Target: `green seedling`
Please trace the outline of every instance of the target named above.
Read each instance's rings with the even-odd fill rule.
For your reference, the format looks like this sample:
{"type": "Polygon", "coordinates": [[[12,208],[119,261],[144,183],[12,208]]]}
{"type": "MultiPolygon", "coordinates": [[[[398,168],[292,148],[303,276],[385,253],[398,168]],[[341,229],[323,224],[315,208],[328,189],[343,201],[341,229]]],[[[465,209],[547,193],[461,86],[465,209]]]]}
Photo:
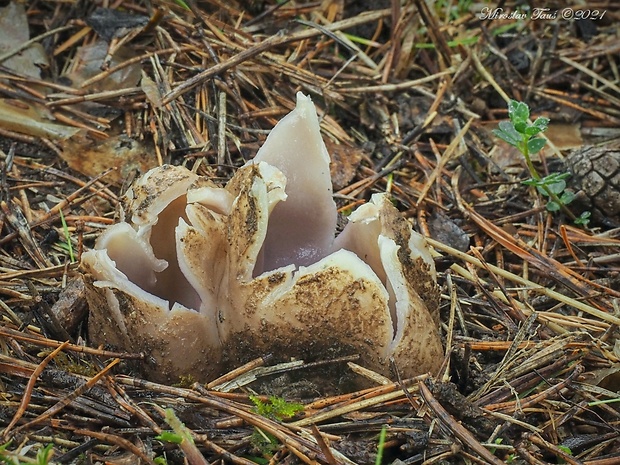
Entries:
{"type": "Polygon", "coordinates": [[[181,435],[170,431],[162,431],[159,435],[155,436],[155,439],[160,441],[162,442],[174,444],[181,444],[185,437],[181,435]]]}
{"type": "Polygon", "coordinates": [[[17,465],[35,464],[36,465],[49,465],[53,450],[53,445],[51,444],[39,449],[34,460],[32,459],[20,456],[17,452],[9,451],[8,448],[12,442],[10,441],[0,446],[0,463],[4,464],[17,465]]]}
{"type": "Polygon", "coordinates": [[[375,465],[381,465],[383,460],[383,456],[386,439],[386,435],[387,429],[385,425],[384,425],[381,430],[379,437],[379,439],[377,449],[377,453],[375,463],[375,465]]]}
{"type": "Polygon", "coordinates": [[[537,171],[532,160],[532,156],[539,152],[546,144],[546,139],[540,136],[548,127],[549,119],[544,117],[538,117],[532,124],[529,120],[530,116],[530,109],[526,103],[511,100],[508,105],[509,121],[503,121],[499,123],[498,128],[493,130],[493,134],[519,150],[524,158],[531,178],[523,181],[524,184],[535,187],[540,194],[548,198],[546,209],[551,212],[564,211],[573,219],[576,224],[586,225],[589,221],[590,212],[584,212],[580,217],[576,217],[567,207],[575,198],[575,194],[566,189],[566,180],[571,174],[567,172],[555,173],[542,177],[537,171]]]}
{"type": "MultiPolygon", "coordinates": [[[[254,411],[258,414],[267,418],[278,421],[291,418],[304,409],[302,404],[287,401],[283,398],[271,395],[266,403],[258,397],[252,395],[248,397],[254,405],[254,411]]],[[[257,448],[264,457],[253,457],[250,458],[257,463],[262,463],[265,456],[270,457],[277,451],[280,446],[276,437],[257,428],[255,428],[251,441],[257,448]]]]}
{"type": "MultiPolygon", "coordinates": [[[[573,455],[572,451],[569,447],[561,445],[558,445],[558,449],[566,454],[566,455],[571,456],[573,455]]],[[[563,458],[559,456],[558,457],[558,463],[566,463],[566,460],[563,458]]]]}
{"type": "Polygon", "coordinates": [[[607,399],[605,400],[593,401],[588,403],[588,407],[591,407],[603,404],[615,403],[620,402],[620,397],[616,397],[616,398],[607,399]]]}
{"type": "MultiPolygon", "coordinates": [[[[503,438],[499,437],[495,439],[494,444],[501,445],[503,441],[503,438]]],[[[489,449],[492,454],[494,454],[497,452],[497,448],[493,447],[489,449]]]]}
{"type": "Polygon", "coordinates": [[[276,437],[257,428],[255,428],[250,440],[252,444],[259,452],[262,456],[257,456],[255,455],[246,457],[259,464],[269,463],[269,459],[280,449],[280,445],[276,437]]]}
{"type": "Polygon", "coordinates": [[[541,179],[531,178],[522,182],[527,185],[535,187],[539,193],[544,196],[551,197],[555,194],[558,198],[558,200],[549,200],[546,205],[546,209],[551,212],[559,211],[563,205],[567,205],[573,201],[576,195],[571,191],[566,191],[566,180],[571,174],[566,172],[563,173],[553,173],[541,179]]]}
{"type": "Polygon", "coordinates": [[[448,15],[451,20],[455,20],[469,13],[474,0],[458,0],[455,6],[453,1],[444,0],[440,0],[434,3],[435,9],[439,14],[444,10],[449,9],[449,15],[448,15]]]}
{"type": "Polygon", "coordinates": [[[163,431],[155,438],[161,441],[170,443],[177,444],[186,457],[188,463],[192,465],[207,465],[208,463],[196,446],[193,439],[191,431],[184,425],[171,408],[168,408],[164,410],[165,416],[164,418],[166,422],[172,429],[172,431],[163,431]]]}
{"type": "Polygon", "coordinates": [[[175,3],[185,9],[189,11],[190,9],[186,2],[182,0],[174,0],[174,4],[175,3]]]}
{"type": "Polygon", "coordinates": [[[63,233],[65,237],[65,242],[69,255],[71,264],[75,262],[75,258],[71,241],[71,239],[68,227],[61,208],[59,210],[59,214],[61,222],[63,229],[63,233]]]}
{"type": "Polygon", "coordinates": [[[46,465],[48,464],[53,452],[52,447],[53,449],[53,444],[48,444],[47,446],[43,448],[38,450],[36,457],[36,464],[39,465],[46,465]]]}

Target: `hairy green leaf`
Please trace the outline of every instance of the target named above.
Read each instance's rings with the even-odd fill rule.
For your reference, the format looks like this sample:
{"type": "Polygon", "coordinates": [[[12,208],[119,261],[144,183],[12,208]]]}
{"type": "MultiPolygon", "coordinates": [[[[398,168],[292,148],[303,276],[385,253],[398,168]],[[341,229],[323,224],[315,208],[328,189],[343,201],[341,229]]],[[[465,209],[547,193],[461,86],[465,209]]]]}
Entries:
{"type": "Polygon", "coordinates": [[[542,131],[544,131],[542,129],[535,126],[527,126],[524,130],[524,134],[527,136],[531,137],[536,135],[542,131]]]}
{"type": "Polygon", "coordinates": [[[515,101],[516,100],[511,100],[508,107],[509,112],[509,116],[513,123],[520,121],[527,121],[529,117],[530,113],[529,108],[526,103],[515,101]]]}
{"type": "Polygon", "coordinates": [[[541,131],[545,131],[547,128],[550,121],[548,118],[544,117],[539,117],[534,121],[533,126],[540,129],[541,131]]]}
{"type": "Polygon", "coordinates": [[[498,129],[494,129],[493,132],[495,135],[511,145],[516,147],[522,140],[522,135],[517,132],[511,122],[507,121],[501,121],[499,125],[498,129]]]}
{"type": "Polygon", "coordinates": [[[530,139],[527,144],[528,149],[530,154],[534,154],[541,150],[544,146],[546,144],[546,140],[542,138],[533,138],[535,139],[530,139]]]}
{"type": "Polygon", "coordinates": [[[565,205],[569,204],[575,199],[576,195],[575,193],[569,190],[565,191],[564,191],[560,197],[561,202],[565,205]]]}
{"type": "Polygon", "coordinates": [[[563,180],[557,180],[557,181],[545,184],[549,191],[557,195],[561,194],[564,190],[566,187],[566,182],[563,180]]]}
{"type": "Polygon", "coordinates": [[[526,121],[517,121],[513,123],[514,125],[515,130],[520,134],[526,134],[526,130],[528,129],[528,126],[526,121]]]}
{"type": "Polygon", "coordinates": [[[579,217],[574,220],[574,224],[586,226],[589,224],[590,220],[591,212],[589,211],[584,211],[579,217]]]}

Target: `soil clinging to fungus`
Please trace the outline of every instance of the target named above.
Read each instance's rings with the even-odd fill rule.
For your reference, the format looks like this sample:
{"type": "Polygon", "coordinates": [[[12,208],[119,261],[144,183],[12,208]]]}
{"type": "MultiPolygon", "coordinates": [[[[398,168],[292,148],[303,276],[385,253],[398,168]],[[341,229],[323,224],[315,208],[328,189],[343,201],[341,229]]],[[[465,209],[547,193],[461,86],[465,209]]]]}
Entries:
{"type": "Polygon", "coordinates": [[[109,344],[134,352],[145,351],[156,364],[144,374],[158,381],[175,381],[186,374],[205,380],[256,356],[273,353],[310,360],[359,353],[363,365],[389,376],[392,358],[403,378],[438,369],[443,357],[438,328],[438,292],[434,265],[425,241],[391,203],[387,194],[377,194],[351,214],[346,228],[335,238],[336,214],[329,171],[329,156],[322,140],[315,108],[309,97],[299,93],[295,109],[277,124],[254,159],[238,170],[224,189],[184,168],[166,165],[149,171],[132,186],[125,196],[123,220],[102,233],[94,249],[83,254],[83,267],[91,278],[89,331],[93,342],[109,344]]]}

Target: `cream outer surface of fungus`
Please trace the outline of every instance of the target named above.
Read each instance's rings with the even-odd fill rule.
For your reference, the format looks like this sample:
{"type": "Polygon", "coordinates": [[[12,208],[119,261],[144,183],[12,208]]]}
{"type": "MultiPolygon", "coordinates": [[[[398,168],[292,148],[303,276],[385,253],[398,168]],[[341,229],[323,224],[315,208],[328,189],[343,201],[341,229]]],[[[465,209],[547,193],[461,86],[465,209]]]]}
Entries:
{"type": "Polygon", "coordinates": [[[315,108],[310,98],[298,93],[296,108],[276,125],[254,159],[238,170],[224,189],[186,169],[168,165],[151,170],[133,184],[123,198],[122,221],[108,228],[98,239],[94,249],[83,254],[82,263],[89,279],[89,332],[92,342],[148,354],[150,362],[144,366],[145,375],[157,381],[174,381],[189,374],[200,380],[209,379],[253,358],[270,353],[312,360],[359,353],[363,365],[391,377],[392,359],[402,378],[437,370],[443,360],[438,317],[439,294],[434,264],[424,238],[415,232],[385,194],[377,194],[351,214],[346,228],[335,238],[337,214],[329,172],[330,159],[322,139],[315,108]]]}

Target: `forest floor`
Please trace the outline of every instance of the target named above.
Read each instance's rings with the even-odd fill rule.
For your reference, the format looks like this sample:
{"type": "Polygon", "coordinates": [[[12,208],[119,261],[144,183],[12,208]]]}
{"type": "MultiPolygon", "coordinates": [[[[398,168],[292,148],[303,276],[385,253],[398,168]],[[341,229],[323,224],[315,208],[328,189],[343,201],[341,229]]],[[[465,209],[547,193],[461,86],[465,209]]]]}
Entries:
{"type": "MultiPolygon", "coordinates": [[[[147,2],[0,1],[0,384],[1,462],[6,463],[134,464],[275,463],[369,464],[464,463],[558,463],[603,465],[620,463],[620,306],[620,176],[620,12],[611,0],[590,3],[587,9],[544,5],[549,11],[518,9],[514,2],[491,3],[399,1],[247,1],[147,2]],[[222,185],[255,153],[274,124],[293,108],[298,90],[312,97],[321,120],[323,137],[331,156],[335,197],[342,211],[350,210],[377,192],[388,192],[398,208],[427,239],[434,250],[441,295],[441,333],[446,356],[440,371],[409,380],[392,379],[357,391],[317,384],[312,363],[274,364],[263,358],[224,377],[240,385],[226,393],[220,380],[185,380],[169,385],[146,381],[135,368],[145,355],[90,345],[79,257],[117,217],[119,197],[139,174],[164,163],[184,165],[222,185]],[[534,176],[521,153],[492,133],[508,116],[508,101],[527,102],[532,118],[549,118],[544,149],[532,156],[531,168],[540,175],[570,173],[568,179],[547,181],[563,205],[524,181],[534,176]]],[[[351,360],[320,360],[334,372],[353,372],[351,360]]]]}

